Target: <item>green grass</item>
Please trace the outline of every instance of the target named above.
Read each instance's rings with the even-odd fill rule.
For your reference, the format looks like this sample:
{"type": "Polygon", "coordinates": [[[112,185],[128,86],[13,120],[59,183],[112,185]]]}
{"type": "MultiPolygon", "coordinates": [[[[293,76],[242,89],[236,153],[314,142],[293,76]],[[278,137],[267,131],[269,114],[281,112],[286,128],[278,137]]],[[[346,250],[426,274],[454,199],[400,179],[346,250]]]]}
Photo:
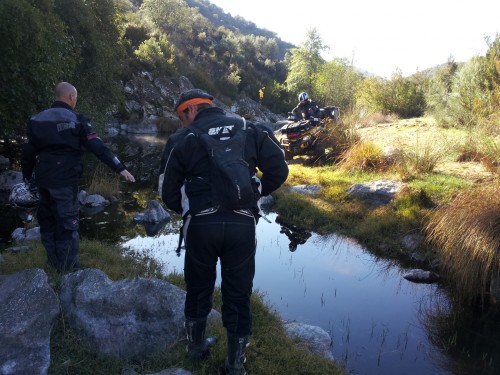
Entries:
{"type": "MultiPolygon", "coordinates": [[[[207,333],[219,336],[219,342],[213,347],[210,357],[199,363],[190,363],[185,356],[185,342],[180,341],[170,353],[160,353],[152,357],[139,361],[130,361],[113,358],[98,356],[86,350],[84,342],[64,321],[64,317],[60,315],[54,324],[51,335],[51,365],[49,369],[49,375],[77,374],[82,375],[99,375],[120,374],[123,368],[130,367],[140,374],[155,373],[168,368],[177,367],[185,368],[194,374],[213,375],[220,374],[220,368],[226,355],[226,345],[225,330],[220,322],[211,326],[207,333]]],[[[252,296],[252,309],[254,330],[247,353],[247,370],[249,374],[276,375],[303,375],[344,374],[343,370],[331,362],[312,354],[299,344],[286,336],[281,320],[269,307],[265,305],[261,296],[256,293],[252,296]]],[[[81,243],[81,263],[83,267],[100,269],[113,280],[138,277],[152,277],[164,279],[184,289],[184,282],[182,276],[178,274],[163,276],[157,263],[152,259],[128,253],[113,245],[83,239],[81,243]]],[[[58,290],[61,276],[46,264],[45,251],[39,241],[32,241],[28,244],[33,248],[27,252],[15,254],[3,253],[4,261],[0,263],[0,274],[12,274],[28,268],[43,268],[48,275],[50,283],[58,290]]],[[[220,312],[221,298],[220,291],[217,287],[214,297],[214,308],[220,312]]]]}

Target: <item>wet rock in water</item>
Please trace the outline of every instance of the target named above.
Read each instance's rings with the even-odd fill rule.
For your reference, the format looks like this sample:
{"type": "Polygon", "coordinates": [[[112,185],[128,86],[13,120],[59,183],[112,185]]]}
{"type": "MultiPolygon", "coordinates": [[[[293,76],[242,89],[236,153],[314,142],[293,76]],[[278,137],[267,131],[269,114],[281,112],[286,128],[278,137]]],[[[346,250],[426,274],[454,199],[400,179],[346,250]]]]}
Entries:
{"type": "Polygon", "coordinates": [[[86,191],[82,190],[78,193],[78,198],[81,205],[85,207],[95,208],[100,207],[104,207],[110,204],[110,202],[100,195],[96,194],[88,194],[86,191]]]}
{"type": "Polygon", "coordinates": [[[158,223],[170,220],[170,216],[168,213],[161,205],[157,200],[152,200],[147,203],[147,206],[145,211],[134,216],[134,221],[142,223],[158,223]]]}
{"type": "Polygon", "coordinates": [[[169,222],[171,218],[167,211],[163,208],[159,202],[155,200],[151,200],[153,201],[148,202],[146,209],[143,213],[139,213],[135,215],[133,220],[138,223],[144,225],[146,232],[147,236],[154,236],[169,222]]]}
{"type": "Polygon", "coordinates": [[[404,278],[409,281],[417,283],[432,283],[436,282],[440,280],[440,276],[434,272],[420,269],[413,269],[403,274],[403,278],[404,278]]]}

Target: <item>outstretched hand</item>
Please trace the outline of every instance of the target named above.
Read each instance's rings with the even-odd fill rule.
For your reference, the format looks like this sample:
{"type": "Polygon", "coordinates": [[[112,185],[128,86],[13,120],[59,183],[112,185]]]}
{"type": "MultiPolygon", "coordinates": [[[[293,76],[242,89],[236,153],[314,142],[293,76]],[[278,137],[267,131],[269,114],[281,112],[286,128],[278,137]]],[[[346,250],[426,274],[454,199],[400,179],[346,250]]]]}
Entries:
{"type": "Polygon", "coordinates": [[[120,172],[120,175],[124,177],[125,180],[131,182],[135,182],[135,178],[134,177],[131,173],[126,170],[124,170],[120,172]]]}

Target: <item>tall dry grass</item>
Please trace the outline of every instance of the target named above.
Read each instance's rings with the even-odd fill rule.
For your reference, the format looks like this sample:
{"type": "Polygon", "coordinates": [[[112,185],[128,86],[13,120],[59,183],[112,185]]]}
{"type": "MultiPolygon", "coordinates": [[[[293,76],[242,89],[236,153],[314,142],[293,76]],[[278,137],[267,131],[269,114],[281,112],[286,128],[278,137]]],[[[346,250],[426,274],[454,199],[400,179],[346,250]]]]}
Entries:
{"type": "Polygon", "coordinates": [[[332,120],[327,121],[325,128],[319,139],[318,149],[324,149],[327,156],[326,160],[333,161],[337,161],[340,155],[360,140],[360,136],[354,127],[352,123],[343,119],[342,121],[336,122],[332,120]]]}
{"type": "Polygon", "coordinates": [[[429,140],[422,140],[417,134],[414,144],[405,146],[399,144],[393,155],[394,161],[394,168],[403,179],[410,179],[414,177],[433,172],[438,163],[443,159],[444,154],[443,145],[437,144],[433,141],[429,140]]]}
{"type": "Polygon", "coordinates": [[[487,301],[486,294],[492,277],[497,277],[500,273],[500,188],[497,180],[487,184],[461,192],[450,204],[437,210],[432,216],[426,229],[430,241],[436,249],[441,260],[443,272],[455,283],[454,287],[458,293],[456,297],[469,304],[479,299],[483,305],[487,301]]]}

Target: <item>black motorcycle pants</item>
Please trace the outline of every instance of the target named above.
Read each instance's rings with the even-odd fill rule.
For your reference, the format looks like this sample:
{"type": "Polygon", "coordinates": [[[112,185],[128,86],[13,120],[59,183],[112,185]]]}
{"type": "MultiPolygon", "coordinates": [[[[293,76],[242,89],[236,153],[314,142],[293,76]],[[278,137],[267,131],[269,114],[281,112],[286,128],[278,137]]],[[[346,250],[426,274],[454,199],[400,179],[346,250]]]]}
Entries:
{"type": "Polygon", "coordinates": [[[252,328],[250,301],[255,270],[256,232],[256,220],[250,213],[246,215],[233,212],[216,212],[214,213],[190,217],[185,224],[185,237],[186,249],[184,269],[184,274],[187,290],[185,306],[185,316],[190,319],[197,320],[206,319],[212,308],[213,293],[216,280],[216,267],[219,258],[221,270],[222,316],[223,325],[229,333],[242,337],[250,335],[252,328]]]}
{"type": "Polygon", "coordinates": [[[64,186],[66,187],[50,188],[39,187],[39,205],[37,214],[38,222],[40,226],[41,240],[47,253],[47,262],[56,268],[60,271],[68,271],[80,268],[79,253],[79,204],[77,196],[78,190],[78,186],[64,186]]]}

